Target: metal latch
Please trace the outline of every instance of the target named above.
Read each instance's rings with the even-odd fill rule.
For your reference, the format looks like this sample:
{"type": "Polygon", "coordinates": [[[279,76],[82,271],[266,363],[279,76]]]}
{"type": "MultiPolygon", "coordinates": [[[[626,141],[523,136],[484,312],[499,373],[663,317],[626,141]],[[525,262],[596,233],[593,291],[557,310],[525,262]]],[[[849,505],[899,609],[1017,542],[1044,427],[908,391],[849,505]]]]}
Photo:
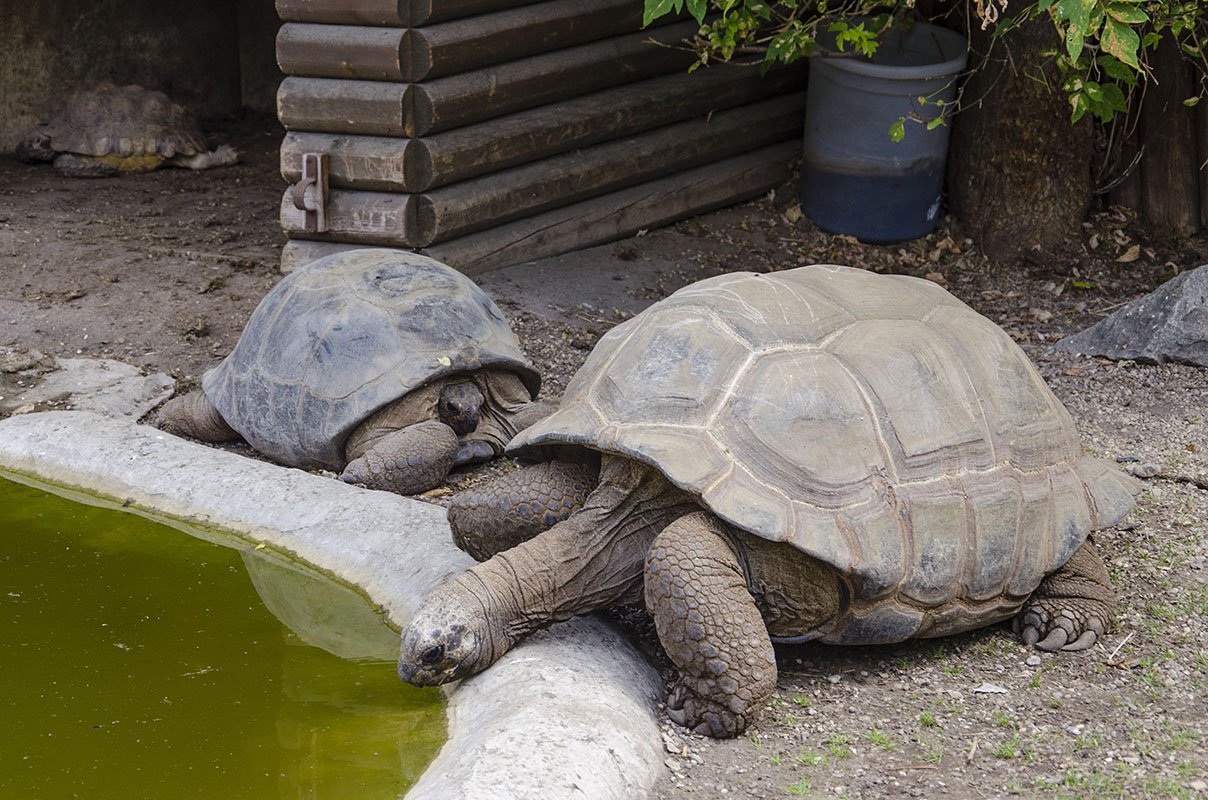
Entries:
{"type": "Polygon", "coordinates": [[[328,199],[328,174],[329,156],[325,153],[305,153],[302,157],[302,179],[291,187],[291,195],[294,206],[305,213],[305,231],[310,232],[324,232],[328,230],[327,226],[326,207],[328,199]]]}

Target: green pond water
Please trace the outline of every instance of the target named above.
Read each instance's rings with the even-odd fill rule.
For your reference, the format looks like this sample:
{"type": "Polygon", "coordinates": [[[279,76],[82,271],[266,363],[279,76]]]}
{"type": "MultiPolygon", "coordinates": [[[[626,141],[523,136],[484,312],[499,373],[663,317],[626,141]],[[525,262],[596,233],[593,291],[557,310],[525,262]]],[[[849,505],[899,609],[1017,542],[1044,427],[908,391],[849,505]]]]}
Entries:
{"type": "Polygon", "coordinates": [[[265,550],[258,551],[238,539],[203,533],[198,537],[130,513],[82,504],[0,477],[0,798],[395,798],[417,778],[446,738],[443,699],[437,690],[418,690],[400,683],[395,673],[396,636],[356,593],[265,550]]]}

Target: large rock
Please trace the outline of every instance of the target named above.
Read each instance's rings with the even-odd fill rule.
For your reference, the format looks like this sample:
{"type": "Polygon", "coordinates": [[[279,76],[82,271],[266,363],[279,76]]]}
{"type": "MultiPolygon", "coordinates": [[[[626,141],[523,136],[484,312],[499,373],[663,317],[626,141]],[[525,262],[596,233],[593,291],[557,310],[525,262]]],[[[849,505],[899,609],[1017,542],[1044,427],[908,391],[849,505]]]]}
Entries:
{"type": "Polygon", "coordinates": [[[1061,339],[1056,345],[1059,350],[1119,360],[1126,359],[1149,363],[1179,362],[1199,366],[1208,366],[1208,264],[1174,277],[1151,293],[1129,304],[1084,331],[1061,339]]]}

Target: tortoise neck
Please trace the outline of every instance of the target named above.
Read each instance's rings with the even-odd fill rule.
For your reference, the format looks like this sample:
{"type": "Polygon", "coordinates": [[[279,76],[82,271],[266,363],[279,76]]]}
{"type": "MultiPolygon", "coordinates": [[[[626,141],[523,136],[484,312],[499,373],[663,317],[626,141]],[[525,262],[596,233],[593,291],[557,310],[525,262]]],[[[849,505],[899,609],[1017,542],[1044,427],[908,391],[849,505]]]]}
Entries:
{"type": "Polygon", "coordinates": [[[700,508],[689,494],[673,486],[656,471],[632,461],[605,456],[599,484],[582,509],[549,530],[472,568],[459,578],[467,590],[477,592],[492,619],[488,629],[505,638],[494,646],[498,655],[529,633],[557,622],[617,604],[641,601],[645,558],[655,535],[674,520],[700,508]]]}

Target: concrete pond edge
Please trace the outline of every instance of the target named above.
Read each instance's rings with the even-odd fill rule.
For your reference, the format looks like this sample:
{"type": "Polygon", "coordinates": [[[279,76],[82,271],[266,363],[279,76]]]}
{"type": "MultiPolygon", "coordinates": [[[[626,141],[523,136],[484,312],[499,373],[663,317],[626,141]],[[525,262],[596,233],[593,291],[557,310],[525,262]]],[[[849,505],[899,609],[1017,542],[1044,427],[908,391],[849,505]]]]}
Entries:
{"type": "MultiPolygon", "coordinates": [[[[331,479],[254,460],[177,438],[153,428],[77,410],[25,414],[0,421],[0,469],[50,486],[115,503],[135,511],[204,528],[219,529],[286,554],[361,591],[396,627],[404,626],[431,589],[474,562],[453,546],[442,508],[392,494],[356,488],[331,479]]],[[[530,638],[485,672],[454,685],[448,692],[449,740],[407,795],[408,800],[455,800],[459,798],[643,798],[664,770],[664,753],[654,707],[662,689],[657,672],[609,623],[590,616],[560,624],[530,638]]]]}

